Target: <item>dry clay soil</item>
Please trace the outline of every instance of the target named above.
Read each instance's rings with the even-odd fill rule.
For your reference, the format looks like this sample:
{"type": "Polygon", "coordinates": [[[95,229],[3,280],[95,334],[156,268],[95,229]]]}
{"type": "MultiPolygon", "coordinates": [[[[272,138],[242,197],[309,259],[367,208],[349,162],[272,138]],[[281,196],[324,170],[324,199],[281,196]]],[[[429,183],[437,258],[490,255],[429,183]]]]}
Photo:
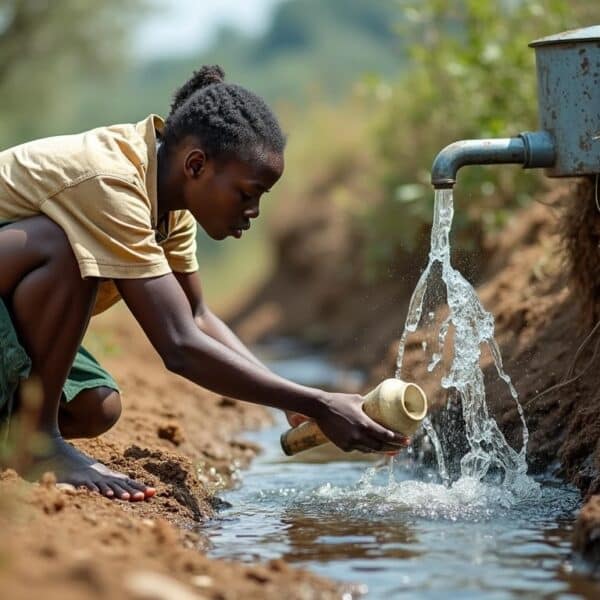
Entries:
{"type": "Polygon", "coordinates": [[[127,309],[118,306],[92,321],[91,344],[113,350],[96,353],[122,387],[124,413],[117,426],[100,438],[76,442],[76,446],[109,466],[158,488],[156,498],[140,503],[115,502],[83,490],[73,491],[58,489],[49,475],[39,484],[28,484],[11,471],[0,472],[0,598],[14,600],[40,598],[61,600],[119,598],[165,600],[259,598],[341,598],[344,588],[275,560],[259,566],[210,559],[206,555],[208,541],[198,526],[215,515],[219,500],[214,493],[233,482],[236,472],[256,454],[257,448],[238,437],[239,432],[268,424],[271,416],[262,408],[213,395],[167,372],[127,309]]]}
{"type": "MultiPolygon", "coordinates": [[[[122,386],[125,410],[119,425],[99,439],[76,444],[105,463],[157,487],[158,497],[138,505],[106,500],[85,491],[69,492],[55,489],[50,478],[40,485],[26,484],[11,471],[0,475],[0,598],[145,598],[335,598],[343,593],[336,585],[276,561],[262,565],[245,565],[206,558],[207,539],[192,527],[211,517],[218,502],[212,493],[230,481],[237,465],[247,464],[258,449],[236,437],[239,431],[263,425],[270,419],[264,409],[212,395],[166,372],[130,315],[122,308],[115,308],[92,323],[101,346],[118,348],[114,354],[97,353],[122,386]]],[[[588,338],[593,322],[583,326],[581,300],[569,283],[559,236],[560,217],[555,207],[564,190],[549,195],[520,214],[490,245],[478,293],[496,320],[496,334],[507,369],[520,395],[530,430],[529,460],[532,471],[551,469],[579,487],[588,501],[580,515],[574,538],[576,548],[590,559],[600,559],[600,476],[600,373],[597,349],[600,331],[588,338]]],[[[249,342],[277,334],[298,335],[326,331],[332,342],[328,347],[342,362],[362,367],[370,373],[371,384],[393,373],[401,314],[414,283],[400,277],[375,289],[335,279],[333,273],[354,259],[339,222],[322,214],[318,230],[305,220],[291,214],[287,247],[276,275],[239,314],[236,325],[249,342]],[[313,261],[308,278],[306,259],[321,244],[323,260],[313,261]]],[[[488,393],[490,409],[508,438],[518,448],[522,429],[513,401],[492,387],[488,393]]],[[[419,357],[420,340],[415,339],[407,350],[405,365],[410,376],[418,381],[426,379],[425,365],[419,357]]],[[[435,389],[428,389],[436,411],[443,401],[435,389]]],[[[483,368],[490,374],[494,367],[488,362],[483,368]]]]}

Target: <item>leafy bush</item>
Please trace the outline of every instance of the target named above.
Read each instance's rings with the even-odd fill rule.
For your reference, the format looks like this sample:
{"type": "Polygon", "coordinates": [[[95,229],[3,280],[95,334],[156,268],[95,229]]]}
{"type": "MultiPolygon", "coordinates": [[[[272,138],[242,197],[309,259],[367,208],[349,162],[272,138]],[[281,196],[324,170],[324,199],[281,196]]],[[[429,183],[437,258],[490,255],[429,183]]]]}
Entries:
{"type": "MultiPolygon", "coordinates": [[[[399,4],[406,18],[400,32],[410,50],[410,67],[396,83],[374,80],[365,88],[378,116],[374,143],[382,172],[381,183],[384,189],[383,199],[365,214],[360,224],[370,242],[369,253],[374,260],[386,265],[399,246],[410,252],[419,244],[419,237],[431,222],[433,194],[429,181],[429,170],[435,155],[447,144],[460,139],[512,136],[522,131],[537,129],[537,95],[534,51],[528,47],[529,41],[597,20],[600,10],[584,1],[551,0],[543,2],[476,0],[404,0],[399,4]]],[[[470,167],[460,171],[455,192],[457,210],[455,214],[454,246],[466,250],[478,249],[481,230],[501,226],[511,211],[529,201],[533,193],[539,189],[542,178],[539,171],[524,171],[518,166],[470,167]]]]}

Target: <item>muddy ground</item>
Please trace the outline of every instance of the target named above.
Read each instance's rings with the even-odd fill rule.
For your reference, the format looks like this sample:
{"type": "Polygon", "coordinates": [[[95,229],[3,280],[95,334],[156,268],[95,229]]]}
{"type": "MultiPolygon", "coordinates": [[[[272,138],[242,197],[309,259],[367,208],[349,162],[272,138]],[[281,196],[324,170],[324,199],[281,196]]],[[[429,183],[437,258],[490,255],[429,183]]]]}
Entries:
{"type": "MultiPolygon", "coordinates": [[[[600,216],[589,181],[583,184],[555,184],[529,207],[514,215],[506,229],[485,239],[478,254],[454,257],[454,262],[472,280],[476,277],[478,294],[496,321],[496,338],[500,346],[506,370],[520,395],[530,433],[528,458],[531,472],[551,472],[578,486],[586,499],[594,498],[575,537],[577,547],[590,557],[600,555],[585,544],[583,531],[600,531],[592,517],[599,514],[597,507],[600,478],[600,327],[596,327],[600,302],[600,216]]],[[[371,385],[394,374],[397,350],[409,298],[420,272],[404,262],[391,266],[388,279],[375,286],[363,284],[357,277],[346,275],[348,265],[360,265],[360,244],[355,235],[326,208],[314,201],[309,212],[302,207],[287,207],[289,224],[277,226],[279,270],[235,319],[237,327],[251,339],[264,340],[274,335],[289,335],[322,345],[343,364],[368,370],[371,385]]],[[[515,404],[497,377],[489,355],[484,357],[488,404],[510,443],[520,449],[522,430],[515,404]]],[[[430,380],[420,349],[422,340],[417,333],[409,339],[404,361],[403,377],[423,384],[437,409],[447,400],[430,380]]],[[[433,417],[451,438],[461,427],[460,411],[440,413],[433,417]]],[[[426,254],[418,257],[419,270],[425,267],[426,254]]],[[[456,210],[460,210],[460,199],[455,200],[456,210]]]]}
{"type": "MultiPolygon", "coordinates": [[[[167,372],[126,310],[118,306],[94,321],[90,344],[123,387],[124,414],[118,425],[101,439],[76,444],[103,462],[157,487],[157,497],[140,505],[111,501],[83,491],[57,491],[50,478],[40,485],[26,484],[11,471],[0,475],[0,598],[23,599],[41,596],[66,600],[78,598],[340,598],[341,591],[335,585],[277,561],[260,566],[212,560],[206,557],[207,539],[198,526],[214,515],[220,488],[233,482],[237,468],[249,462],[258,449],[239,438],[239,432],[269,422],[265,409],[212,395],[167,372]]],[[[550,470],[578,486],[589,501],[575,535],[576,546],[590,558],[599,557],[597,542],[600,482],[600,374],[597,351],[600,335],[581,292],[570,280],[561,207],[573,199],[573,188],[561,186],[518,214],[502,233],[486,240],[480,257],[473,257],[471,272],[478,275],[478,291],[486,308],[494,314],[505,366],[520,394],[530,431],[529,459],[532,471],[550,470]]],[[[355,235],[333,213],[310,210],[278,226],[279,270],[234,321],[248,342],[283,334],[297,336],[326,347],[339,362],[368,370],[371,383],[391,375],[407,303],[419,271],[396,265],[387,281],[374,286],[363,285],[346,267],[357,260],[355,235]]],[[[488,392],[490,407],[511,443],[519,446],[521,430],[513,402],[492,385],[488,392]]],[[[426,380],[425,366],[418,353],[418,338],[406,349],[406,375],[417,381],[426,380]]],[[[432,387],[428,393],[439,405],[443,400],[432,387]]],[[[594,263],[596,256],[592,251],[585,260],[594,263]]],[[[414,261],[422,269],[426,257],[414,261]]],[[[598,223],[592,211],[588,223],[598,223]]]]}
{"type": "Polygon", "coordinates": [[[26,483],[10,470],[0,474],[0,599],[20,600],[43,597],[50,600],[122,598],[164,600],[195,598],[227,599],[242,598],[340,598],[342,590],[332,583],[277,561],[262,565],[246,565],[207,558],[208,539],[198,527],[216,514],[219,490],[235,482],[236,472],[254,456],[258,448],[239,437],[242,430],[257,428],[270,422],[269,413],[262,408],[213,395],[167,372],[126,308],[116,307],[93,321],[89,343],[121,385],[125,412],[115,428],[99,439],[79,442],[75,445],[104,463],[156,487],[158,496],[141,504],[112,501],[85,491],[57,490],[50,476],[40,485],[26,483]]]}

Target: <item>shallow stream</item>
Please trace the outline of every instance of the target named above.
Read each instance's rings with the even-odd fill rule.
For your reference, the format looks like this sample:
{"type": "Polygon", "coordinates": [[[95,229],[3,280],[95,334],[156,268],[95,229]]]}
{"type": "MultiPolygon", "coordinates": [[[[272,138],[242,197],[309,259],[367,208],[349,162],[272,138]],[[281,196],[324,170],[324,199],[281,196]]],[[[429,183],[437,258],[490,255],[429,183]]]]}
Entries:
{"type": "MultiPolygon", "coordinates": [[[[277,558],[339,581],[362,584],[367,598],[480,599],[529,598],[600,598],[600,586],[575,570],[570,558],[570,538],[574,516],[581,500],[576,490],[549,478],[542,480],[541,492],[533,498],[508,505],[503,489],[464,478],[450,489],[440,484],[438,473],[417,471],[410,457],[396,461],[391,481],[388,465],[379,466],[364,455],[313,450],[291,460],[282,454],[278,435],[288,427],[280,415],[274,427],[248,436],[263,446],[264,452],[242,476],[242,486],[221,496],[230,504],[208,528],[212,543],[211,556],[247,561],[263,561],[277,558]]],[[[273,363],[273,367],[298,380],[303,373],[313,385],[318,383],[318,373],[332,373],[336,380],[350,376],[356,382],[360,375],[335,372],[328,367],[319,371],[315,356],[273,363]]]]}
{"type": "MultiPolygon", "coordinates": [[[[550,478],[535,480],[527,474],[528,429],[515,387],[503,367],[500,350],[494,338],[494,318],[482,305],[473,286],[451,264],[450,235],[454,211],[452,190],[436,190],[429,260],[412,295],[398,353],[396,377],[403,378],[403,354],[410,336],[420,335],[421,361],[436,381],[428,387],[436,394],[447,391],[445,408],[458,407],[463,418],[466,452],[457,454],[456,444],[444,443],[444,436],[457,434],[460,428],[445,424],[441,433],[427,417],[423,424],[436,458],[437,470],[426,470],[420,457],[413,457],[408,450],[388,464],[368,462],[367,457],[314,449],[293,460],[284,457],[279,447],[279,434],[287,428],[284,419],[256,438],[266,451],[244,477],[244,485],[225,497],[232,505],[212,528],[213,555],[251,561],[278,558],[335,579],[362,584],[371,598],[600,598],[600,586],[574,569],[569,555],[573,520],[580,501],[578,491],[550,478]],[[482,349],[490,353],[497,376],[517,408],[522,428],[522,446],[513,449],[487,408],[485,375],[481,365],[482,349]],[[459,457],[460,469],[447,470],[447,462],[459,457]]],[[[346,390],[360,381],[335,376],[340,372],[310,356],[303,360],[271,361],[271,368],[300,383],[346,390]]]]}

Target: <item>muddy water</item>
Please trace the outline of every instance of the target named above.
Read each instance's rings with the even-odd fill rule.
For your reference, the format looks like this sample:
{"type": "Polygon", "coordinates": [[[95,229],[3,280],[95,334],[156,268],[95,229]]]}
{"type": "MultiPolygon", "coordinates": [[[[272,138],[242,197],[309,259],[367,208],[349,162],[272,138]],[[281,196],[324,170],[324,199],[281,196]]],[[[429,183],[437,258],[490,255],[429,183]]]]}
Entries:
{"type": "MultiPolygon", "coordinates": [[[[518,598],[600,598],[600,587],[574,567],[570,554],[570,538],[575,512],[580,504],[579,492],[552,479],[541,480],[541,489],[535,496],[508,503],[504,489],[464,477],[450,489],[440,483],[439,474],[419,469],[409,455],[395,461],[393,472],[362,455],[313,450],[294,460],[284,457],[279,447],[279,434],[287,427],[281,418],[275,427],[251,436],[264,447],[264,452],[242,476],[242,486],[222,496],[232,506],[220,512],[220,518],[211,524],[212,555],[246,561],[262,561],[278,558],[336,580],[361,584],[368,598],[478,598],[491,599],[518,598]]],[[[274,365],[290,377],[315,364],[314,356],[306,363],[300,359],[274,365]]],[[[349,375],[337,374],[337,381],[349,375]]],[[[351,374],[357,384],[358,374],[351,374]]]]}

